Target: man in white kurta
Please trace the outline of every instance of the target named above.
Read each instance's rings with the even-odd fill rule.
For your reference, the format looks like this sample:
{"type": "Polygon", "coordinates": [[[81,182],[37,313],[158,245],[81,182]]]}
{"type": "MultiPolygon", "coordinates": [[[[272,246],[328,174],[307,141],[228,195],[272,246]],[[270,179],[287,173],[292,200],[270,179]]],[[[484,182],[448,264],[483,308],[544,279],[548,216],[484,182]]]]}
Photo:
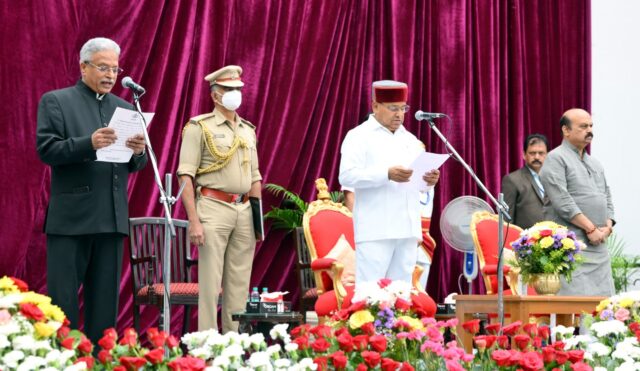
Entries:
{"type": "Polygon", "coordinates": [[[422,238],[420,211],[420,191],[427,191],[437,183],[440,171],[434,170],[422,176],[424,183],[422,189],[415,189],[402,184],[408,182],[413,172],[407,167],[424,149],[424,145],[403,127],[404,116],[409,107],[406,105],[408,93],[407,84],[386,80],[373,83],[372,109],[374,113],[364,123],[349,131],[342,145],[340,171],[339,178],[341,185],[354,189],[357,196],[353,212],[356,248],[356,284],[368,281],[378,281],[381,277],[411,282],[411,275],[416,262],[416,245],[422,238]]]}

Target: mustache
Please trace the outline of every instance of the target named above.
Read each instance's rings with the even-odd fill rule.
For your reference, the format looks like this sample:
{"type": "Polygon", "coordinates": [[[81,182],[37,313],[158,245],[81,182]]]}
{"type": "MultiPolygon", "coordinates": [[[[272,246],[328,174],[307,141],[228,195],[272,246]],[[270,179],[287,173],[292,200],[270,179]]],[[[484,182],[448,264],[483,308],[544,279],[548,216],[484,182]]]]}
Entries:
{"type": "Polygon", "coordinates": [[[538,160],[535,160],[531,163],[535,164],[539,164],[542,165],[542,162],[538,160]]]}
{"type": "Polygon", "coordinates": [[[592,133],[588,133],[585,137],[585,139],[588,138],[593,138],[594,135],[592,133]]]}

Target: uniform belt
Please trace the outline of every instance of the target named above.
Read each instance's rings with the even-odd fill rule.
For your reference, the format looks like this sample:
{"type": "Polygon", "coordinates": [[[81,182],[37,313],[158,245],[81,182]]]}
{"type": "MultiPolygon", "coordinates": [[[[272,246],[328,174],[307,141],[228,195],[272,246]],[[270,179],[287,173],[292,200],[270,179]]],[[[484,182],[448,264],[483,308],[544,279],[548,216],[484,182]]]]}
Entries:
{"type": "Polygon", "coordinates": [[[234,203],[238,204],[242,203],[246,203],[249,199],[245,194],[237,194],[229,193],[211,188],[201,187],[200,191],[202,195],[208,197],[212,198],[229,203],[234,203]]]}

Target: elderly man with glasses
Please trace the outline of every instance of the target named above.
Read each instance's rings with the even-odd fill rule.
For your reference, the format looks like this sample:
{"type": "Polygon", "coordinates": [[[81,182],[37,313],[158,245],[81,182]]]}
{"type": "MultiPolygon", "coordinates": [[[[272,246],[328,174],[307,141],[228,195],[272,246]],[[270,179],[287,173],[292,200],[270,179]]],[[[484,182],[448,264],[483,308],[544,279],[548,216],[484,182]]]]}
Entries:
{"type": "Polygon", "coordinates": [[[410,282],[417,257],[417,244],[422,238],[420,207],[420,191],[429,191],[439,180],[439,170],[434,170],[422,175],[423,185],[421,190],[405,187],[402,183],[408,182],[413,172],[408,166],[424,149],[424,144],[403,127],[404,117],[409,108],[407,104],[408,88],[406,84],[396,81],[384,80],[373,83],[372,100],[372,113],[365,122],[348,132],[342,145],[339,177],[341,185],[355,190],[354,221],[356,249],[356,285],[385,278],[410,282]]]}
{"type": "Polygon", "coordinates": [[[47,235],[47,289],[52,301],[64,311],[73,328],[79,328],[79,313],[78,290],[82,283],[84,296],[84,331],[95,345],[102,336],[103,329],[116,326],[123,241],[128,232],[127,186],[129,173],[141,170],[146,164],[145,143],[143,135],[136,135],[126,139],[126,146],[134,152],[129,163],[115,163],[96,161],[96,151],[114,143],[117,138],[113,129],[106,127],[117,107],[133,109],[132,105],[110,93],[121,70],[118,64],[121,49],[114,41],[104,38],[95,38],[86,42],[80,51],[80,66],[81,79],[73,86],[44,93],[38,107],[37,130],[37,151],[42,161],[51,167],[51,190],[44,230],[47,235]]]}

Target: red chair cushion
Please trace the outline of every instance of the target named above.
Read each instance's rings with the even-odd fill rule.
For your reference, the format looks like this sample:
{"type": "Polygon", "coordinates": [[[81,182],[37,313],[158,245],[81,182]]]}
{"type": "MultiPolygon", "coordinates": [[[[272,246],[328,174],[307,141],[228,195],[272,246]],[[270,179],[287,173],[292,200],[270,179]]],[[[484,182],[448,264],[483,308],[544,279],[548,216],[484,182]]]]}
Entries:
{"type": "MultiPolygon", "coordinates": [[[[333,312],[337,310],[337,302],[335,292],[331,290],[320,295],[317,300],[315,304],[315,310],[318,317],[326,316],[330,316],[333,312]]],[[[354,290],[355,286],[347,286],[345,287],[347,294],[343,301],[341,309],[345,309],[349,307],[354,294],[354,290]]]]}
{"type": "MultiPolygon", "coordinates": [[[[192,296],[197,297],[199,292],[198,283],[171,283],[169,287],[170,289],[170,296],[192,296]]],[[[153,289],[153,294],[159,296],[164,296],[164,285],[160,283],[156,283],[151,286],[153,289]]],[[[148,296],[148,286],[144,286],[138,291],[137,296],[148,296]]]]}
{"type": "Polygon", "coordinates": [[[413,303],[413,306],[421,317],[434,317],[436,310],[436,304],[432,298],[428,295],[424,293],[420,292],[420,293],[411,295],[411,299],[413,303]]]}
{"type": "MultiPolygon", "coordinates": [[[[496,265],[498,261],[498,232],[497,234],[498,223],[496,220],[486,219],[475,224],[478,242],[483,254],[483,257],[486,265],[496,265]]],[[[519,238],[520,234],[520,229],[516,227],[510,226],[509,229],[504,229],[503,233],[505,240],[505,248],[511,249],[511,242],[519,238]]],[[[495,275],[491,275],[490,277],[493,294],[497,292],[497,278],[495,275]]]]}
{"type": "MultiPolygon", "coordinates": [[[[309,219],[309,229],[314,245],[316,252],[318,258],[322,258],[329,253],[343,233],[351,246],[355,249],[353,222],[351,217],[334,210],[321,210],[309,219]]],[[[324,287],[328,292],[333,286],[330,276],[323,272],[322,277],[324,287]]]]}

